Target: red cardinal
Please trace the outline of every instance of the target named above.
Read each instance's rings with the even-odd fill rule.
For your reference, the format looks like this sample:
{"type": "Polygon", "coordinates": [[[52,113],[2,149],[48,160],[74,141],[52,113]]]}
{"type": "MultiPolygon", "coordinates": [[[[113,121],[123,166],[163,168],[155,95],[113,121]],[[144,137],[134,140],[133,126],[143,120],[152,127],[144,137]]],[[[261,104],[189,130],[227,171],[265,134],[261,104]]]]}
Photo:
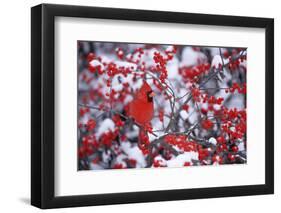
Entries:
{"type": "MultiPolygon", "coordinates": [[[[145,80],[141,88],[136,93],[134,97],[134,99],[129,105],[129,113],[130,117],[134,118],[135,121],[143,127],[145,127],[145,125],[149,124],[154,115],[153,96],[155,96],[155,95],[152,90],[148,83],[145,80]]],[[[141,129],[139,134],[140,144],[144,142],[140,140],[145,137],[149,138],[148,137],[147,135],[142,128],[141,129]]]]}

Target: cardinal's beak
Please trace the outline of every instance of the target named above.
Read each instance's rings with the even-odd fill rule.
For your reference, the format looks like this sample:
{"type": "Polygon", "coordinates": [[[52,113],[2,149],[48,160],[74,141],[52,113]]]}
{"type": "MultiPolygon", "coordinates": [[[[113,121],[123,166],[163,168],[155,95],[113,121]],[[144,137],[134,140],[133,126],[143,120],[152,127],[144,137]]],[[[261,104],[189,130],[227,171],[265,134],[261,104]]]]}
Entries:
{"type": "Polygon", "coordinates": [[[149,95],[150,98],[151,96],[151,98],[155,96],[156,94],[153,92],[152,91],[149,95]]]}

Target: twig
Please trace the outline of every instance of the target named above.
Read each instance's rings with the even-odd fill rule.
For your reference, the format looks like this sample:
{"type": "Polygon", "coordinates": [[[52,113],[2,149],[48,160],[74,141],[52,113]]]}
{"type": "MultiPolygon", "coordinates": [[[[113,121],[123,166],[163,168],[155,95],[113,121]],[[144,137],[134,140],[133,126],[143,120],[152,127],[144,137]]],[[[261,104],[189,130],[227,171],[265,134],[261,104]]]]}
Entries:
{"type": "MultiPolygon", "coordinates": [[[[200,83],[198,88],[201,89],[213,78],[221,71],[219,70],[217,70],[215,71],[207,77],[204,81],[200,83]]],[[[186,100],[184,101],[183,105],[187,104],[192,98],[192,96],[191,91],[183,96],[177,99],[178,100],[184,97],[188,96],[186,100]]],[[[172,125],[174,121],[172,120],[171,119],[165,131],[166,132],[168,132],[170,130],[171,126],[172,125]]],[[[234,57],[233,61],[237,60],[243,56],[244,52],[244,49],[238,56],[234,57]]],[[[181,106],[175,114],[174,118],[176,118],[178,117],[181,110],[181,106]]],[[[222,68],[222,69],[227,66],[230,62],[229,60],[228,63],[223,63],[222,68]]],[[[209,72],[213,71],[213,68],[211,67],[209,72]]]]}

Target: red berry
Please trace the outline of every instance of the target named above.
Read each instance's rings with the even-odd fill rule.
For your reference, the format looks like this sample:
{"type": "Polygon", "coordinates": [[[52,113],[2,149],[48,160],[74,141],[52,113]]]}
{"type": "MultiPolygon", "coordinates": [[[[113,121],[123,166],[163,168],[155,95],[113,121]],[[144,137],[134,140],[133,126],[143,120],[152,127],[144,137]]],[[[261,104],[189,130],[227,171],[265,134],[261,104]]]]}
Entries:
{"type": "Polygon", "coordinates": [[[214,162],[218,162],[216,163],[222,164],[223,162],[222,158],[220,156],[216,155],[215,154],[212,158],[213,163],[214,162]]]}
{"type": "Polygon", "coordinates": [[[120,163],[118,163],[114,165],[113,168],[114,169],[120,169],[124,168],[122,164],[120,163]]]}
{"type": "Polygon", "coordinates": [[[131,167],[136,167],[136,165],[137,161],[134,159],[128,159],[128,163],[129,163],[131,167]]]}
{"type": "Polygon", "coordinates": [[[96,126],[96,122],[92,119],[89,119],[86,125],[87,126],[87,130],[89,131],[93,130],[96,126]]]}
{"type": "Polygon", "coordinates": [[[237,146],[235,145],[233,146],[231,147],[233,148],[231,148],[233,152],[238,152],[239,150],[237,146]]]}
{"type": "Polygon", "coordinates": [[[189,105],[188,104],[184,104],[182,107],[183,110],[188,111],[189,107],[189,105]]]}
{"type": "Polygon", "coordinates": [[[235,160],[235,156],[233,154],[229,153],[228,155],[228,159],[233,162],[235,160]]]}
{"type": "Polygon", "coordinates": [[[208,109],[202,108],[201,107],[201,111],[203,114],[207,114],[208,113],[208,109]]]}
{"type": "Polygon", "coordinates": [[[204,120],[201,122],[202,127],[207,130],[211,129],[211,127],[212,129],[214,125],[212,121],[208,119],[204,120]]]}
{"type": "Polygon", "coordinates": [[[79,158],[84,158],[85,156],[85,150],[83,146],[79,148],[78,154],[79,158]]]}
{"type": "Polygon", "coordinates": [[[87,61],[89,62],[93,60],[94,58],[95,60],[95,56],[96,57],[94,53],[89,53],[87,56],[87,61]]]}
{"type": "Polygon", "coordinates": [[[225,138],[223,136],[219,136],[218,138],[217,136],[217,142],[221,144],[224,143],[225,143],[225,138]]]}
{"type": "Polygon", "coordinates": [[[191,163],[189,162],[185,162],[184,165],[186,167],[191,166],[191,163]]]}

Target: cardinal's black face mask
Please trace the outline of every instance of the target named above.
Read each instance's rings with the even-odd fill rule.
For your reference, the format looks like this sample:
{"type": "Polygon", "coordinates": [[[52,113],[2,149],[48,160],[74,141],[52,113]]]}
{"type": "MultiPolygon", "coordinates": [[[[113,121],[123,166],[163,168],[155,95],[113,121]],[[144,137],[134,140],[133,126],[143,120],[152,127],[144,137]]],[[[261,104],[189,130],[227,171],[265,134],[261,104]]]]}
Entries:
{"type": "Polygon", "coordinates": [[[147,94],[147,100],[148,102],[152,102],[153,101],[153,97],[151,95],[152,91],[148,91],[147,94]]]}

